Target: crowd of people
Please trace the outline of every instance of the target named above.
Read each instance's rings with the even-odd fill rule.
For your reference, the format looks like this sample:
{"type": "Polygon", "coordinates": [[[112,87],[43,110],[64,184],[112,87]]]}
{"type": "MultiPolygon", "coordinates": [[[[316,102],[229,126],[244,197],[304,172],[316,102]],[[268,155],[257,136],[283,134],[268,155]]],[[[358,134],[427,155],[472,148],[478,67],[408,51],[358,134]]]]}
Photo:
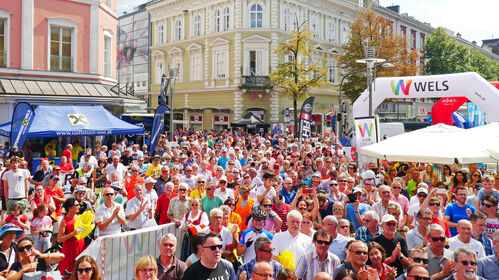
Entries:
{"type": "MultiPolygon", "coordinates": [[[[150,153],[147,145],[141,146],[125,139],[107,146],[97,142],[88,150],[69,143],[61,153],[61,164],[52,166],[43,158],[39,167],[31,172],[27,169],[28,163],[16,146],[2,152],[0,160],[2,211],[0,234],[0,276],[9,279],[21,279],[25,272],[50,270],[57,263],[60,274],[71,273],[71,279],[100,279],[100,273],[91,255],[76,259],[95,238],[171,223],[184,233],[182,241],[170,233],[158,240],[160,256],[143,256],[135,265],[135,279],[239,279],[295,279],[382,280],[499,279],[499,220],[498,215],[499,175],[486,171],[484,165],[472,164],[465,166],[399,162],[371,162],[361,169],[345,155],[340,144],[329,138],[311,138],[301,143],[290,135],[248,134],[241,132],[186,132],[171,142],[162,134],[154,151],[150,153]],[[87,211],[93,212],[96,228],[86,238],[75,238],[83,229],[75,227],[76,218],[87,211]],[[60,251],[48,250],[62,244],[60,251]]],[[[56,155],[58,141],[50,141],[44,150],[56,155]]]]}

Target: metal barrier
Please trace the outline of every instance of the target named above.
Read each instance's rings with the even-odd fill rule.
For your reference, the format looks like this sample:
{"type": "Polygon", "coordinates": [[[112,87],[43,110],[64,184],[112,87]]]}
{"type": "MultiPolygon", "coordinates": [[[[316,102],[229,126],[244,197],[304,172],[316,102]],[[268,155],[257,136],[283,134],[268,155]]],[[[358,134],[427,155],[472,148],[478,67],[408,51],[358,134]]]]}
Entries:
{"type": "Polygon", "coordinates": [[[126,232],[114,235],[100,237],[92,242],[78,257],[85,255],[92,256],[96,261],[102,277],[105,280],[128,280],[133,278],[134,272],[134,267],[139,258],[146,255],[151,255],[157,258],[160,254],[158,243],[163,235],[169,233],[173,233],[177,238],[176,256],[180,258],[180,253],[183,235],[173,222],[169,224],[162,225],[134,231],[126,232]]]}

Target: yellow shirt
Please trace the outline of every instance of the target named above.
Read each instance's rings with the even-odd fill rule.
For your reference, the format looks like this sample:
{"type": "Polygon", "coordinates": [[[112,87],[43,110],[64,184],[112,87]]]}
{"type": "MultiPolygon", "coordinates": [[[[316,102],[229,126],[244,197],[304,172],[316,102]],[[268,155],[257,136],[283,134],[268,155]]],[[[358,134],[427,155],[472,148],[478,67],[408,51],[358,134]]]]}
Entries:
{"type": "Polygon", "coordinates": [[[204,190],[201,194],[201,196],[198,189],[197,188],[192,191],[191,192],[189,196],[191,198],[197,197],[201,199],[203,197],[206,195],[206,191],[204,190]]]}
{"type": "Polygon", "coordinates": [[[154,164],[151,164],[147,169],[145,175],[147,177],[158,178],[161,174],[161,168],[163,167],[162,165],[154,166],[154,164]]]}
{"type": "Polygon", "coordinates": [[[78,146],[74,145],[72,149],[72,159],[74,160],[78,160],[79,158],[79,153],[84,151],[84,150],[79,144],[78,146]]]}

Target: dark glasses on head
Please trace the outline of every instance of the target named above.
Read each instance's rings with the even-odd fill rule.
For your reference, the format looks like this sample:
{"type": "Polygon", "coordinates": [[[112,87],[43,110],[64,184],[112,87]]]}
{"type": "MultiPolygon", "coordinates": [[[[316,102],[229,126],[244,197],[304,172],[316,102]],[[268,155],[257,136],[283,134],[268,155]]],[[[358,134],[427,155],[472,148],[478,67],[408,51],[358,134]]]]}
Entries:
{"type": "Polygon", "coordinates": [[[431,280],[431,277],[422,276],[408,275],[406,276],[411,277],[412,277],[416,280],[431,280]]]}

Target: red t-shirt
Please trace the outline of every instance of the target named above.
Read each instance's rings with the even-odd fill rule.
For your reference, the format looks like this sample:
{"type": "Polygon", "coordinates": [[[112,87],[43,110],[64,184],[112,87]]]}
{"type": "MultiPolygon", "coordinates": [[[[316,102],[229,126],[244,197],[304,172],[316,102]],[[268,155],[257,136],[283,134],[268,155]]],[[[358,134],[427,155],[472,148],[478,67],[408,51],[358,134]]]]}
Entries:
{"type": "Polygon", "coordinates": [[[61,164],[58,165],[64,173],[65,172],[66,172],[74,169],[72,164],[68,161],[65,165],[61,163],[61,164]]]}
{"type": "Polygon", "coordinates": [[[173,194],[169,197],[167,198],[165,194],[161,194],[158,198],[156,209],[156,213],[159,214],[159,225],[170,223],[172,221],[167,217],[167,213],[170,202],[172,198],[176,196],[177,195],[173,194]]]}
{"type": "MultiPolygon", "coordinates": [[[[23,230],[25,230],[19,223],[17,219],[13,215],[9,215],[5,220],[6,223],[10,223],[14,225],[14,226],[23,230]]],[[[26,224],[28,220],[28,219],[27,215],[23,214],[22,214],[19,219],[22,223],[26,224]]],[[[25,236],[24,232],[23,234],[20,238],[24,237],[25,236]]]]}
{"type": "Polygon", "coordinates": [[[436,218],[433,217],[432,220],[431,224],[437,224],[441,226],[444,230],[447,237],[448,238],[452,237],[451,236],[449,229],[448,224],[440,219],[436,218]]]}
{"type": "MultiPolygon", "coordinates": [[[[49,195],[53,197],[64,198],[65,198],[63,190],[61,188],[55,187],[54,190],[51,190],[47,187],[45,190],[46,195],[49,195]]],[[[56,210],[55,210],[58,217],[61,216],[62,216],[62,203],[57,202],[54,198],[54,202],[56,210]]]]}
{"type": "Polygon", "coordinates": [[[66,157],[68,160],[68,162],[72,160],[72,151],[67,149],[64,149],[62,153],[62,156],[66,156],[66,157]]]}

